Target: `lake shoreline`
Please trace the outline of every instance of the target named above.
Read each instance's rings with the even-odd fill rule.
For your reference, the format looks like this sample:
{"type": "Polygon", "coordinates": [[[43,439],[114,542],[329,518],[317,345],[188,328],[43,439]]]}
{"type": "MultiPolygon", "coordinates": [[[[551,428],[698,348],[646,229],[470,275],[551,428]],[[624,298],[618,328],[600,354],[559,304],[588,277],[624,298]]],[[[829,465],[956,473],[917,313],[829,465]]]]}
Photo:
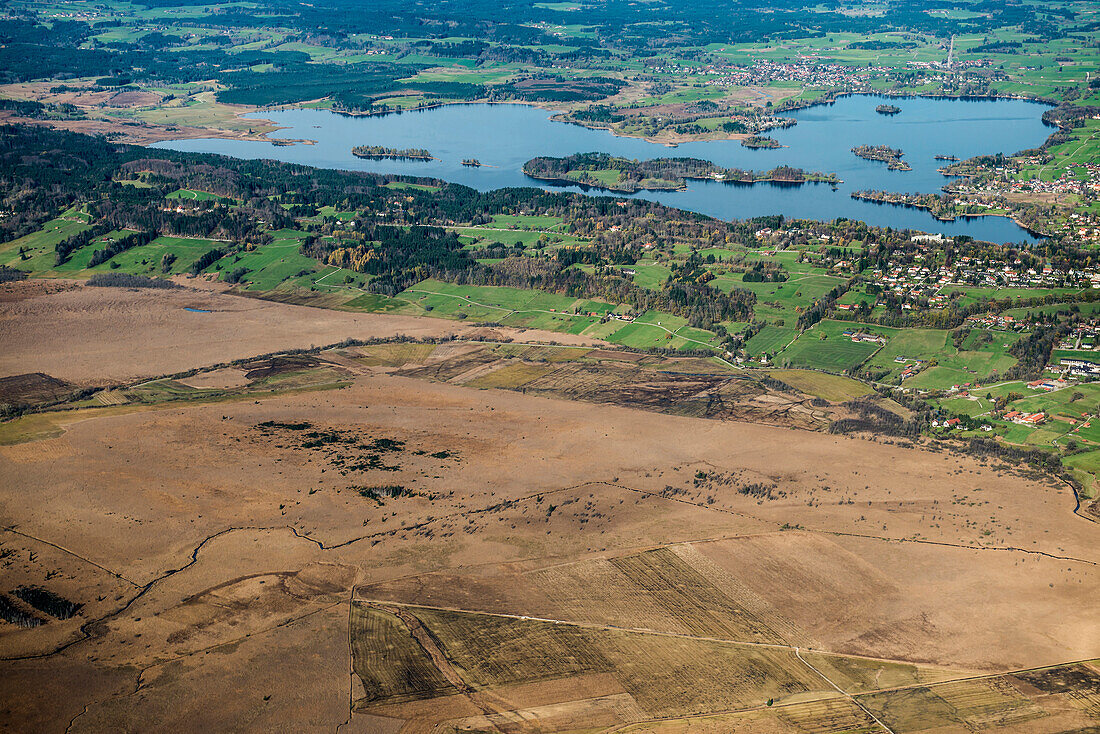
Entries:
{"type": "MultiPolygon", "coordinates": [[[[591,122],[565,119],[570,110],[542,102],[521,100],[491,101],[487,99],[433,103],[410,109],[395,109],[380,111],[351,111],[309,107],[299,104],[258,108],[252,112],[238,114],[242,119],[244,114],[258,114],[264,111],[285,111],[301,109],[323,109],[337,115],[358,118],[377,117],[427,111],[449,107],[469,105],[512,105],[529,107],[550,112],[552,121],[575,125],[587,129],[608,132],[616,137],[641,140],[658,145],[673,148],[685,143],[723,141],[738,141],[751,137],[754,133],[718,133],[701,135],[675,134],[665,138],[621,133],[609,126],[591,122]]],[[[938,93],[892,93],[873,91],[847,91],[813,100],[789,102],[790,106],[774,110],[776,115],[819,107],[832,106],[840,99],[859,96],[876,97],[887,99],[921,99],[959,101],[1019,101],[1050,107],[1058,106],[1050,100],[1013,94],[975,95],[954,95],[938,93]]],[[[272,133],[264,133],[259,138],[274,142],[274,138],[266,137],[272,133]]]]}
{"type": "Polygon", "coordinates": [[[936,214],[929,205],[916,202],[900,201],[894,201],[881,197],[874,197],[857,192],[853,192],[850,197],[857,200],[870,202],[879,205],[885,205],[925,211],[936,220],[942,222],[954,222],[960,219],[974,219],[986,217],[998,217],[1010,220],[1034,237],[1041,238],[1048,238],[1048,234],[1034,230],[1012,215],[992,212],[976,213],[962,213],[946,216],[936,214]]]}
{"type": "Polygon", "coordinates": [[[841,216],[880,226],[905,227],[996,242],[1034,240],[1013,222],[951,225],[922,212],[887,215],[869,202],[850,201],[847,194],[856,189],[937,193],[945,181],[932,164],[934,155],[951,154],[962,159],[990,152],[1030,148],[1050,134],[1040,120],[1040,108],[1017,101],[987,101],[970,104],[929,99],[907,105],[901,125],[873,112],[877,102],[874,95],[854,95],[812,113],[794,113],[800,123],[775,135],[783,150],[748,150],[733,140],[686,144],[676,156],[664,152],[664,146],[577,125],[558,125],[551,115],[530,104],[445,104],[420,116],[350,116],[319,109],[295,109],[262,116],[288,128],[281,133],[289,138],[318,137],[318,145],[273,148],[271,142],[204,140],[154,144],[183,151],[216,153],[246,158],[273,158],[297,164],[451,182],[486,191],[512,187],[568,187],[598,195],[638,196],[727,221],[774,214],[823,222],[841,216]],[[636,189],[640,177],[600,175],[595,179],[546,167],[531,170],[546,178],[523,175],[523,164],[531,159],[586,155],[585,150],[628,160],[711,161],[721,171],[710,171],[685,187],[677,176],[648,172],[643,178],[667,179],[636,189]],[[902,145],[913,158],[913,173],[887,172],[884,165],[855,158],[849,148],[870,141],[902,145]],[[385,148],[429,150],[437,161],[358,159],[347,151],[364,139],[385,148]],[[818,179],[804,174],[819,171],[836,173],[836,179],[822,176],[832,189],[806,187],[818,179]],[[803,169],[803,177],[782,172],[778,180],[767,174],[777,166],[803,169]],[[466,160],[480,159],[482,168],[459,165],[466,160]],[[763,178],[750,180],[754,170],[763,178]]]}

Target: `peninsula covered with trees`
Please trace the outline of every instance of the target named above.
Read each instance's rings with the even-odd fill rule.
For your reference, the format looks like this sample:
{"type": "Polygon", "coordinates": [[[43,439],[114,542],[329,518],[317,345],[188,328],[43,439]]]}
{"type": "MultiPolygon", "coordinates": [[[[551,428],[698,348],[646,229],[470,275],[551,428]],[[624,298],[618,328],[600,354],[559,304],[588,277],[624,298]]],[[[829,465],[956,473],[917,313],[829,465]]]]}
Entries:
{"type": "Polygon", "coordinates": [[[769,181],[780,183],[797,184],[813,182],[840,183],[836,175],[817,172],[807,172],[800,168],[781,166],[763,172],[721,167],[709,161],[692,158],[661,158],[642,161],[612,156],[604,153],[585,153],[562,157],[536,157],[526,162],[523,168],[525,174],[536,179],[564,184],[577,184],[612,191],[631,193],[641,190],[685,190],[687,180],[711,180],[731,183],[746,184],[769,181]]]}

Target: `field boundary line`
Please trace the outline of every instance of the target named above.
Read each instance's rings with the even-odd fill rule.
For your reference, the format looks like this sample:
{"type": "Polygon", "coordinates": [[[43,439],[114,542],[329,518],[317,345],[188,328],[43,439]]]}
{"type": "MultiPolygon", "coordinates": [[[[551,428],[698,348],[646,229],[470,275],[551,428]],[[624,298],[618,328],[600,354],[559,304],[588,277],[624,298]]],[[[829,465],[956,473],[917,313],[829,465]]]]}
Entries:
{"type": "Polygon", "coordinates": [[[44,544],[91,565],[113,576],[130,584],[136,588],[140,588],[142,585],[134,581],[121,574],[110,569],[100,564],[65,547],[44,539],[18,530],[13,526],[7,526],[0,529],[25,538],[44,544]]]}
{"type": "MultiPolygon", "coordinates": [[[[558,625],[586,629],[663,637],[746,647],[771,649],[795,653],[796,657],[838,692],[847,697],[865,696],[879,693],[940,686],[967,681],[992,679],[1021,673],[1051,669],[1094,662],[1096,658],[1083,658],[1036,666],[986,672],[967,672],[963,670],[956,671],[959,675],[941,680],[911,683],[903,685],[869,689],[850,694],[842,689],[801,656],[801,650],[821,656],[881,663],[915,665],[911,660],[907,660],[837,652],[776,643],[757,642],[640,628],[573,620],[564,620],[528,615],[467,609],[455,607],[360,597],[353,597],[352,602],[375,608],[394,607],[413,610],[419,609],[558,625]]],[[[953,669],[940,666],[927,666],[949,672],[953,669]]],[[[886,725],[881,724],[891,734],[895,734],[886,725]]]]}
{"type": "Polygon", "coordinates": [[[821,678],[865,713],[888,734],[896,734],[872,712],[866,706],[856,699],[853,695],[842,689],[817,668],[802,657],[799,648],[795,646],[794,650],[795,656],[807,667],[813,671],[821,678]]]}

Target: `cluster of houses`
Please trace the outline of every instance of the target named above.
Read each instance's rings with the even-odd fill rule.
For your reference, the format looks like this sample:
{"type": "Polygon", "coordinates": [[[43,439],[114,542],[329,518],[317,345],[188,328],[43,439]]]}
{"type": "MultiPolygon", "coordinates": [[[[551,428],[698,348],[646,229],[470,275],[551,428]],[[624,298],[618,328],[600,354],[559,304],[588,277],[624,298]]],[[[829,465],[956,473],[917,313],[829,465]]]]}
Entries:
{"type": "MultiPolygon", "coordinates": [[[[950,266],[930,266],[919,262],[894,268],[876,269],[869,274],[869,282],[879,286],[883,292],[891,292],[904,301],[903,308],[918,300],[925,301],[933,308],[947,306],[950,301],[948,286],[976,286],[994,288],[1026,288],[1083,287],[1100,288],[1100,269],[1077,269],[1063,270],[1046,265],[1040,268],[1026,267],[1018,260],[1013,263],[998,263],[964,256],[950,266]]],[[[1016,328],[1012,321],[1006,318],[1003,328],[1016,328]]]]}
{"type": "Polygon", "coordinates": [[[709,86],[744,86],[765,85],[775,82],[786,82],[795,81],[808,85],[819,85],[833,87],[847,87],[857,90],[864,88],[871,77],[883,75],[887,70],[880,67],[858,67],[829,63],[819,63],[807,56],[806,60],[795,63],[763,60],[756,60],[752,65],[725,72],[723,78],[709,82],[709,86]]]}
{"type": "Polygon", "coordinates": [[[1058,368],[1052,368],[1052,370],[1078,377],[1093,378],[1100,377],[1100,364],[1088,360],[1073,358],[1061,358],[1058,368]]]}
{"type": "Polygon", "coordinates": [[[1100,194],[1100,164],[1092,163],[1070,164],[1059,178],[1048,181],[1044,181],[1038,178],[1025,180],[1012,180],[1009,184],[1010,189],[1014,191],[1026,191],[1046,193],[1071,194],[1100,194]]]}
{"type": "Polygon", "coordinates": [[[900,356],[895,358],[895,363],[906,364],[899,378],[903,381],[917,374],[924,368],[925,360],[900,356]]]}
{"type": "Polygon", "coordinates": [[[986,313],[973,316],[967,317],[966,324],[972,328],[980,328],[990,330],[1013,331],[1021,331],[1025,329],[1025,325],[1010,315],[995,313],[986,313]]]}
{"type": "Polygon", "coordinates": [[[1021,425],[1032,426],[1042,425],[1047,419],[1046,413],[1041,411],[1033,413],[1022,412],[1013,410],[1005,413],[1002,418],[1021,425]]]}
{"type": "Polygon", "coordinates": [[[1096,350],[1100,340],[1100,324],[1094,323],[1082,323],[1074,326],[1072,331],[1058,346],[1059,349],[1080,351],[1083,350],[1096,350]]]}
{"type": "MultiPolygon", "coordinates": [[[[950,190],[955,193],[968,194],[966,198],[955,199],[952,203],[959,205],[976,205],[988,208],[1003,205],[1005,196],[1025,194],[1048,194],[1078,197],[1086,203],[1100,195],[1100,164],[1092,163],[1070,164],[1058,179],[1043,180],[1039,178],[1023,179],[1016,178],[1022,165],[1043,165],[1048,162],[1034,155],[1006,163],[991,169],[992,178],[976,184],[961,182],[951,185],[950,190]],[[976,201],[973,196],[983,197],[976,201]]],[[[1043,229],[1048,235],[1070,237],[1081,245],[1100,243],[1100,215],[1086,211],[1069,213],[1066,217],[1043,222],[1043,229]]]]}
{"type": "Polygon", "coordinates": [[[1100,269],[1074,269],[1064,270],[1047,265],[1038,268],[1026,266],[1018,259],[1011,263],[998,262],[965,256],[949,266],[930,267],[921,263],[885,270],[875,270],[872,274],[872,281],[899,294],[914,292],[921,294],[931,288],[937,290],[950,284],[962,284],[989,287],[1015,287],[1026,288],[1049,287],[1080,287],[1088,285],[1094,288],[1100,288],[1100,269]]]}
{"type": "Polygon", "coordinates": [[[848,329],[843,332],[843,336],[850,338],[851,341],[857,343],[873,343],[883,345],[886,343],[886,338],[880,335],[877,335],[870,332],[848,329]]]}
{"type": "Polygon", "coordinates": [[[1049,392],[1066,387],[1069,383],[1065,380],[1060,378],[1054,379],[1041,378],[1027,383],[1027,387],[1032,390],[1040,390],[1049,392]]]}

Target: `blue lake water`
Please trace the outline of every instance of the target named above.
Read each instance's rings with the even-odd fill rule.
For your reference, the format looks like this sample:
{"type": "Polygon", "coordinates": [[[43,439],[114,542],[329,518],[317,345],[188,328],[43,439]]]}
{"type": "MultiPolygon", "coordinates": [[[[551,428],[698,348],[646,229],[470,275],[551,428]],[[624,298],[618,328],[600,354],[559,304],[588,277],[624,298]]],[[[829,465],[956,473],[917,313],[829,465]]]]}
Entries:
{"type": "Polygon", "coordinates": [[[949,180],[936,171],[945,163],[934,159],[935,155],[952,155],[962,159],[980,154],[1011,153],[1040,145],[1053,130],[1041,121],[1044,105],[1016,100],[958,100],[913,98],[890,101],[903,109],[897,116],[882,116],[873,109],[884,100],[876,96],[859,95],[786,114],[798,120],[796,126],[768,133],[787,148],[751,151],[735,141],[688,142],[675,148],[550,120],[551,112],[524,105],[455,105],[417,112],[353,117],[315,109],[256,113],[255,119],[270,119],[283,128],[276,137],[315,140],[314,144],[278,146],[266,142],[216,139],[169,141],[152,146],[177,150],[224,154],[241,158],[268,158],[320,167],[433,177],[485,190],[516,185],[579,191],[576,187],[554,187],[525,176],[520,168],[529,159],[538,155],[559,156],[595,150],[638,159],[675,156],[699,157],[726,167],[766,170],[782,164],[838,174],[844,182],[836,188],[822,183],[795,187],[762,183],[750,186],[692,181],[685,192],[643,192],[633,195],[727,220],[770,214],[825,220],[843,216],[881,226],[909,228],[998,242],[1035,241],[1028,233],[1006,218],[988,216],[940,223],[924,211],[857,201],[848,195],[858,189],[882,189],[901,192],[937,192],[949,180]],[[431,161],[362,160],[350,154],[355,145],[425,148],[439,159],[431,161]],[[913,171],[889,171],[884,163],[856,158],[849,149],[862,143],[900,148],[913,171]],[[463,167],[461,160],[475,157],[485,165],[480,168],[463,167]]]}

